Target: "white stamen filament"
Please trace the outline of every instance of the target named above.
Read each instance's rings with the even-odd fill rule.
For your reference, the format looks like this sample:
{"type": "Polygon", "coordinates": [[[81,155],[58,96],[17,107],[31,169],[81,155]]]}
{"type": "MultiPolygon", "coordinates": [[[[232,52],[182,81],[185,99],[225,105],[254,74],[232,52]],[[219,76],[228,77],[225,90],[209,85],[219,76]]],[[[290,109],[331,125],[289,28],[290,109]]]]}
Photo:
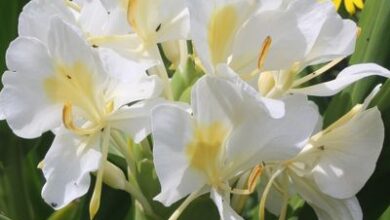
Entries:
{"type": "Polygon", "coordinates": [[[286,187],[288,183],[288,177],[289,176],[285,175],[283,177],[283,204],[281,212],[279,218],[279,220],[285,220],[286,218],[288,207],[289,194],[288,191],[287,187],[286,187]]]}
{"type": "Polygon", "coordinates": [[[76,11],[77,12],[81,12],[81,7],[77,4],[74,2],[70,0],[64,0],[66,5],[67,6],[72,9],[76,11]]]}
{"type": "Polygon", "coordinates": [[[265,204],[267,197],[275,179],[285,170],[284,166],[283,168],[279,168],[271,177],[269,180],[269,181],[266,186],[261,198],[259,208],[259,218],[260,220],[264,220],[265,218],[265,204]]]}
{"type": "Polygon", "coordinates": [[[344,57],[333,60],[319,69],[297,80],[295,80],[292,87],[294,88],[299,86],[321,75],[329,70],[346,58],[344,57]]]}
{"type": "Polygon", "coordinates": [[[174,212],[170,217],[168,220],[177,220],[185,209],[193,200],[197,198],[204,189],[204,187],[202,187],[202,188],[190,194],[183,202],[174,212]]]}

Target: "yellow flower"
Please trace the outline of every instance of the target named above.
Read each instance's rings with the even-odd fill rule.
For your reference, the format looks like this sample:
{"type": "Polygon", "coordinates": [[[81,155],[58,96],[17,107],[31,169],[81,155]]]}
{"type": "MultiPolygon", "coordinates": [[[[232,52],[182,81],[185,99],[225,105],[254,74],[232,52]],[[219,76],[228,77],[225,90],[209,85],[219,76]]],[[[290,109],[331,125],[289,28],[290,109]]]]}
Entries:
{"type": "Polygon", "coordinates": [[[363,0],[333,0],[334,4],[335,4],[337,9],[339,9],[342,1],[344,1],[344,5],[347,11],[350,15],[354,15],[356,11],[356,8],[361,9],[359,10],[363,9],[364,5],[363,0]]]}

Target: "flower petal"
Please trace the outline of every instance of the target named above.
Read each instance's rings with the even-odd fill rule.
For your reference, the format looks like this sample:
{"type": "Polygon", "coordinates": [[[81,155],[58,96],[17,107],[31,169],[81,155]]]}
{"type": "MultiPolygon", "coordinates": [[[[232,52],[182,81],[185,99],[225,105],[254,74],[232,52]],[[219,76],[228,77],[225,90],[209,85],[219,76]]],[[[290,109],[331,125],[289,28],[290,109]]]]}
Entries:
{"type": "Polygon", "coordinates": [[[346,57],[350,55],[354,52],[356,42],[357,34],[357,30],[356,23],[350,20],[344,20],[338,15],[336,11],[333,11],[327,18],[315,43],[313,47],[305,58],[305,63],[303,66],[313,65],[330,61],[334,59],[342,57],[346,57]]]}
{"type": "Polygon", "coordinates": [[[145,71],[157,63],[146,61],[142,62],[140,61],[136,62],[131,59],[127,59],[121,56],[110,49],[105,49],[101,48],[99,52],[105,69],[111,79],[106,81],[106,97],[114,101],[115,108],[117,108],[135,101],[143,100],[144,99],[157,97],[161,94],[163,87],[162,80],[157,76],[148,76],[145,71]]]}
{"type": "MultiPolygon", "coordinates": [[[[98,1],[85,1],[81,10],[79,19],[78,21],[84,32],[85,32],[90,36],[97,36],[118,35],[131,33],[132,31],[127,21],[127,8],[123,8],[119,6],[106,9],[101,1],[97,0],[98,1]]],[[[116,4],[121,4],[119,0],[116,4]]],[[[112,2],[117,2],[115,1],[109,1],[112,2]]]]}
{"type": "Polygon", "coordinates": [[[284,117],[279,119],[275,119],[258,107],[253,106],[251,112],[246,113],[249,117],[244,121],[236,126],[231,135],[228,147],[227,154],[228,161],[235,161],[237,169],[248,169],[264,161],[285,160],[290,159],[299,153],[307,142],[317,126],[317,122],[320,118],[317,108],[313,103],[309,102],[305,96],[291,96],[284,100],[286,109],[284,117]],[[301,126],[296,126],[298,124],[301,126]]]}
{"type": "Polygon", "coordinates": [[[53,73],[53,67],[49,55],[45,46],[39,41],[33,38],[20,37],[12,42],[7,52],[7,67],[16,72],[9,71],[5,72],[2,79],[4,87],[0,94],[0,101],[1,111],[4,119],[6,119],[12,130],[19,136],[25,138],[34,138],[40,136],[42,133],[55,128],[59,126],[61,122],[61,106],[52,105],[46,95],[43,86],[43,79],[53,73]]]}
{"type": "Polygon", "coordinates": [[[94,53],[92,49],[85,40],[79,30],[57,17],[51,19],[49,34],[48,48],[53,59],[61,64],[71,66],[77,63],[82,63],[86,66],[96,75],[95,78],[101,78],[100,80],[104,79],[102,68],[99,62],[97,62],[97,54],[94,53]]]}
{"type": "Polygon", "coordinates": [[[68,204],[75,199],[80,197],[88,191],[90,184],[90,172],[98,170],[101,154],[93,148],[97,146],[89,146],[88,150],[77,155],[77,152],[82,140],[71,134],[63,132],[57,135],[50,149],[46,155],[44,161],[43,173],[47,181],[42,190],[42,196],[47,204],[51,205],[55,209],[60,209],[68,204]]]}
{"type": "Polygon", "coordinates": [[[227,59],[231,52],[231,46],[236,32],[243,22],[250,16],[251,12],[255,9],[254,4],[250,1],[224,0],[214,0],[210,2],[210,0],[199,0],[195,1],[187,1],[190,13],[191,31],[191,36],[193,40],[196,53],[199,57],[207,74],[214,74],[214,68],[217,64],[227,62],[227,59]]]}
{"type": "Polygon", "coordinates": [[[313,180],[307,178],[303,178],[295,175],[291,175],[292,180],[295,188],[300,195],[314,210],[319,220],[337,219],[350,220],[362,220],[363,218],[362,210],[356,197],[353,197],[345,199],[336,199],[322,193],[316,186],[313,180]]]}
{"type": "Polygon", "coordinates": [[[320,138],[315,142],[315,146],[323,146],[324,150],[321,155],[317,165],[313,171],[314,178],[321,191],[333,197],[342,199],[351,197],[357,193],[364,185],[375,170],[376,163],[381,151],[384,139],[384,127],[379,110],[376,108],[372,108],[361,113],[346,124],[331,131],[320,138]],[[364,162],[364,166],[360,165],[364,162]]]}
{"type": "Polygon", "coordinates": [[[241,74],[246,74],[250,73],[258,68],[259,52],[265,39],[269,36],[272,40],[269,51],[264,62],[264,70],[273,70],[290,69],[295,62],[303,63],[309,51],[310,51],[317,39],[322,37],[320,34],[321,29],[328,17],[335,16],[333,5],[326,1],[294,0],[292,1],[287,1],[278,8],[273,8],[270,10],[261,10],[261,6],[257,13],[248,20],[240,30],[234,43],[233,55],[231,64],[234,70],[241,74]]]}
{"type": "Polygon", "coordinates": [[[160,23],[161,21],[161,25],[158,29],[160,30],[156,31],[157,27],[154,31],[158,33],[158,42],[162,42],[176,40],[184,40],[189,39],[190,26],[189,13],[188,9],[186,7],[186,1],[180,0],[171,0],[169,1],[163,1],[159,9],[161,14],[159,20],[160,23]]]}
{"type": "Polygon", "coordinates": [[[65,1],[59,0],[36,0],[34,1],[30,1],[23,9],[20,15],[19,19],[18,32],[20,36],[24,36],[33,37],[38,39],[45,43],[49,42],[48,41],[48,34],[50,25],[50,21],[52,17],[57,16],[66,21],[70,23],[75,24],[76,22],[74,17],[68,8],[65,4],[65,1]]]}
{"type": "Polygon", "coordinates": [[[240,216],[231,208],[230,203],[230,194],[224,195],[222,195],[214,189],[213,188],[210,192],[210,196],[216,205],[218,209],[221,220],[242,220],[244,219],[240,216]]]}
{"type": "Polygon", "coordinates": [[[336,79],[323,83],[307,87],[302,88],[298,88],[289,90],[289,92],[294,93],[299,93],[316,96],[331,96],[339,92],[351,84],[359,80],[369,76],[382,76],[388,78],[390,77],[390,71],[378,65],[374,64],[359,64],[348,67],[338,74],[336,79]]]}
{"type": "Polygon", "coordinates": [[[156,172],[161,184],[161,193],[154,198],[162,203],[166,206],[168,206],[193,192],[202,188],[207,182],[201,174],[193,171],[189,166],[189,159],[186,155],[186,145],[191,141],[193,134],[193,123],[189,113],[181,108],[171,104],[164,104],[155,108],[152,112],[152,132],[154,143],[153,153],[156,172]]]}
{"type": "Polygon", "coordinates": [[[111,127],[118,129],[123,132],[130,135],[133,139],[135,143],[139,143],[147,137],[151,132],[151,112],[154,107],[164,102],[162,99],[153,99],[155,100],[150,100],[137,103],[129,107],[123,107],[119,109],[107,119],[109,122],[111,127]]]}

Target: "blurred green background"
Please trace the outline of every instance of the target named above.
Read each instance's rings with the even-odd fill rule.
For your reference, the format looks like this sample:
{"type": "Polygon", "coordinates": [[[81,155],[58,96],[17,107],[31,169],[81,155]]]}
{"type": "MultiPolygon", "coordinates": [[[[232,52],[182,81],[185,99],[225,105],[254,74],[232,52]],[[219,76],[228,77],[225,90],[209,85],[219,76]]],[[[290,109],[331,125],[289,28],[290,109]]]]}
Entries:
{"type": "MultiPolygon", "coordinates": [[[[15,220],[66,219],[88,219],[88,203],[90,194],[72,204],[64,210],[53,215],[53,210],[45,204],[40,195],[44,180],[40,170],[35,167],[43,157],[49,146],[52,139],[51,134],[46,134],[41,138],[33,140],[23,140],[14,136],[3,120],[0,124],[0,220],[11,219],[15,220]]],[[[350,63],[374,62],[390,69],[390,0],[367,0],[365,10],[352,19],[358,20],[359,26],[363,29],[358,41],[357,52],[350,58],[350,63]]],[[[363,189],[358,195],[364,214],[364,219],[372,220],[373,219],[390,220],[390,211],[389,207],[390,201],[390,81],[388,81],[374,100],[374,104],[379,106],[386,126],[386,138],[384,147],[375,173],[363,189]]],[[[325,116],[324,120],[326,125],[335,120],[350,109],[355,104],[361,102],[377,82],[385,82],[382,78],[371,77],[353,85],[332,99],[314,99],[319,105],[325,116]]],[[[6,70],[5,61],[5,52],[10,42],[17,37],[17,22],[19,14],[27,0],[0,0],[0,63],[1,73],[6,70]]],[[[104,187],[101,209],[96,219],[132,219],[136,218],[130,207],[131,201],[128,194],[104,187]]],[[[315,219],[314,214],[310,207],[305,206],[294,214],[300,219],[315,219]]],[[[215,214],[215,208],[207,202],[203,202],[203,208],[206,212],[215,214]]],[[[191,219],[188,211],[181,219],[191,219]]],[[[344,16],[348,17],[344,10],[340,10],[344,16]]],[[[348,63],[344,63],[337,68],[342,68],[348,63]]],[[[257,219],[249,216],[248,219],[257,219]]]]}

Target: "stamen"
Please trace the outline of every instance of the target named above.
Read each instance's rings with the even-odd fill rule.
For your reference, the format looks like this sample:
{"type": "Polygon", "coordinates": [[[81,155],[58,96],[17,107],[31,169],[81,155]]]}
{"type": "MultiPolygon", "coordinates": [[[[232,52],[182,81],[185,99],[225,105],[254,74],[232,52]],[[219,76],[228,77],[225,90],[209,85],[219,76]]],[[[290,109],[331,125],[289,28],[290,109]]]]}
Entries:
{"type": "Polygon", "coordinates": [[[222,183],[218,184],[218,187],[230,193],[240,195],[248,195],[253,193],[255,189],[257,183],[262,173],[263,167],[259,165],[257,165],[252,171],[248,179],[247,187],[249,188],[245,189],[232,188],[226,184],[222,183]]]}
{"type": "Polygon", "coordinates": [[[297,87],[317,77],[321,75],[327,71],[335,66],[342,61],[345,57],[340,57],[342,58],[338,58],[330,62],[319,69],[299,79],[294,82],[292,88],[297,87]]]}
{"type": "Polygon", "coordinates": [[[324,130],[317,134],[312,137],[311,139],[315,141],[319,139],[322,135],[327,133],[347,123],[348,122],[359,113],[363,110],[363,104],[358,104],[354,106],[350,111],[340,118],[335,122],[329,126],[324,130]]]}
{"type": "Polygon", "coordinates": [[[257,63],[257,67],[260,71],[263,68],[265,60],[269,52],[270,47],[272,42],[272,38],[269,36],[267,36],[263,42],[259,55],[258,61],[257,63]]]}
{"type": "Polygon", "coordinates": [[[70,0],[65,0],[65,2],[66,6],[67,6],[76,11],[77,12],[81,12],[81,7],[77,4],[74,2],[70,0]]]}
{"type": "Polygon", "coordinates": [[[37,166],[38,169],[43,169],[44,165],[44,160],[43,160],[39,162],[37,166]]]}
{"type": "Polygon", "coordinates": [[[259,218],[260,220],[264,220],[265,218],[265,204],[267,197],[275,179],[283,172],[285,168],[280,168],[273,174],[269,180],[269,181],[266,186],[261,199],[259,207],[259,218]]]}
{"type": "Polygon", "coordinates": [[[252,171],[248,179],[248,187],[249,191],[253,192],[256,186],[258,181],[259,181],[261,174],[262,176],[263,166],[261,165],[257,165],[252,171]]]}
{"type": "Polygon", "coordinates": [[[81,128],[77,127],[74,123],[72,111],[72,104],[70,103],[66,103],[63,108],[62,117],[63,123],[65,127],[66,128],[70,130],[76,134],[81,135],[88,135],[93,134],[97,132],[101,129],[101,125],[96,125],[95,127],[87,128],[81,128]]]}
{"type": "Polygon", "coordinates": [[[290,197],[287,189],[286,188],[286,187],[288,183],[288,179],[287,175],[284,175],[283,178],[283,182],[284,186],[283,191],[283,202],[282,209],[279,216],[279,220],[285,220],[286,218],[288,207],[288,202],[290,197]]]}
{"type": "Polygon", "coordinates": [[[232,194],[241,195],[248,195],[252,193],[249,189],[242,189],[232,188],[226,184],[220,183],[217,187],[223,190],[232,194]]]}
{"type": "Polygon", "coordinates": [[[265,61],[266,58],[269,52],[270,47],[272,42],[272,38],[269,36],[267,36],[263,42],[262,46],[260,50],[258,59],[257,64],[257,69],[256,69],[249,73],[242,74],[241,77],[242,78],[245,80],[250,80],[258,74],[260,73],[263,68],[265,61]]]}
{"type": "Polygon", "coordinates": [[[111,101],[107,103],[105,109],[105,113],[108,114],[112,113],[114,109],[114,101],[111,101]]]}

